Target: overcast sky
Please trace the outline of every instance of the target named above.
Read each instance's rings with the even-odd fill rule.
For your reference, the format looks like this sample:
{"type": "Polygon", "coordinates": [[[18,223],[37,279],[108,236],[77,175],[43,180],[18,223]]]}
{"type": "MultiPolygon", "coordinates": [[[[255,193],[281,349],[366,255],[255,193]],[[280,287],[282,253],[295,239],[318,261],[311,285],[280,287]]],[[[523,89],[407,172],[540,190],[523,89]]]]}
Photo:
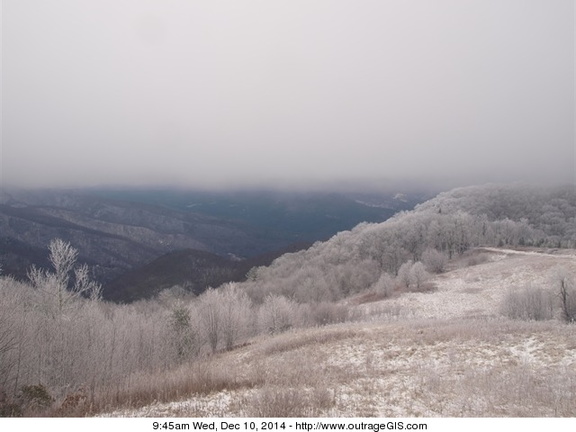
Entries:
{"type": "Polygon", "coordinates": [[[570,0],[327,0],[245,1],[107,0],[2,0],[2,180],[5,185],[36,186],[70,186],[170,184],[188,186],[318,185],[332,182],[406,180],[441,182],[454,186],[494,181],[539,180],[557,182],[575,181],[574,110],[574,2],[570,0]]]}

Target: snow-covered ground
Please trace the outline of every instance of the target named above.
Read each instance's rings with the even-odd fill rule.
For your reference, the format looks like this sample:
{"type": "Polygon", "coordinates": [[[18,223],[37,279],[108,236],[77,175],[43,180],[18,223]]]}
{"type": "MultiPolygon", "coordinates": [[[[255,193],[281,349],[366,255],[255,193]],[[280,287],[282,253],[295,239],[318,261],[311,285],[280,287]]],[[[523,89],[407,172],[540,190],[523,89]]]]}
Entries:
{"type": "Polygon", "coordinates": [[[408,293],[396,298],[363,306],[366,314],[378,315],[379,308],[385,311],[394,310],[399,316],[417,318],[460,318],[485,317],[498,315],[499,306],[508,289],[518,289],[530,286],[554,289],[554,268],[561,267],[576,273],[576,254],[569,250],[561,254],[541,253],[533,251],[518,251],[506,249],[484,248],[480,252],[484,254],[486,262],[475,265],[462,267],[437,276],[431,280],[436,289],[430,294],[408,293]]]}
{"type": "Polygon", "coordinates": [[[511,321],[499,315],[499,306],[506,291],[531,285],[552,289],[555,269],[559,265],[576,276],[576,253],[544,253],[485,248],[485,261],[475,265],[458,267],[433,279],[436,290],[426,293],[410,293],[394,298],[357,306],[357,316],[366,317],[364,321],[296,331],[272,337],[259,337],[247,346],[214,358],[214,367],[230,374],[230,380],[251,376],[258,385],[230,389],[168,403],[157,403],[138,409],[112,412],[109,416],[243,416],[274,415],[274,409],[288,409],[293,403],[295,415],[355,417],[425,416],[573,416],[576,411],[576,332],[573,326],[554,320],[539,322],[511,321]]]}

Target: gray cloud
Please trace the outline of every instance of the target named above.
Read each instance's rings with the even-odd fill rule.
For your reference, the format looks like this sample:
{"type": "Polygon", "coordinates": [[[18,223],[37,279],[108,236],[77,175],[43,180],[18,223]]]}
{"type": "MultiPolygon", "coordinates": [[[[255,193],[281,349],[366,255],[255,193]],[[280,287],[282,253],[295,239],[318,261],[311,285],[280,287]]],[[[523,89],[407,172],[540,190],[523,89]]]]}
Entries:
{"type": "Polygon", "coordinates": [[[33,185],[165,184],[208,186],[267,184],[316,184],[345,180],[407,179],[462,184],[490,181],[534,180],[559,182],[574,181],[574,6],[569,0],[368,1],[219,1],[47,1],[7,0],[3,2],[3,112],[2,173],[4,184],[33,185]]]}

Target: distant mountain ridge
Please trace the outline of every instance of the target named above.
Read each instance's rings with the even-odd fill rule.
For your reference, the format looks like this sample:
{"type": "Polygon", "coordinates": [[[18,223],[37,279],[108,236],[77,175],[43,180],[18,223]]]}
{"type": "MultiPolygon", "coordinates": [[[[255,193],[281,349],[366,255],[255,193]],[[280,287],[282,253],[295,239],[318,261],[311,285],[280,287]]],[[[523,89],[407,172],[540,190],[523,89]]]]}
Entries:
{"type": "Polygon", "coordinates": [[[277,258],[287,253],[293,252],[310,247],[311,243],[299,243],[280,250],[244,260],[233,260],[203,251],[188,249],[180,250],[168,253],[157,258],[151,262],[125,273],[105,286],[103,292],[104,299],[124,303],[154,297],[164,290],[179,287],[188,292],[198,295],[210,287],[217,287],[227,282],[240,282],[246,280],[249,270],[254,267],[270,265],[277,258]]]}
{"type": "Polygon", "coordinates": [[[24,280],[31,265],[47,267],[47,246],[53,238],[62,238],[80,251],[79,261],[87,263],[92,269],[94,277],[105,285],[130,271],[152,262],[163,255],[182,250],[191,250],[209,253],[221,257],[235,257],[246,259],[287,247],[295,243],[309,243],[328,238],[337,232],[350,229],[361,221],[379,222],[387,219],[399,210],[408,209],[425,199],[419,194],[410,195],[411,201],[394,200],[395,193],[371,195],[371,202],[377,202],[377,207],[360,204],[355,197],[343,193],[246,191],[232,192],[185,191],[181,190],[106,189],[61,190],[47,189],[43,190],[0,190],[0,263],[4,273],[24,280]]]}

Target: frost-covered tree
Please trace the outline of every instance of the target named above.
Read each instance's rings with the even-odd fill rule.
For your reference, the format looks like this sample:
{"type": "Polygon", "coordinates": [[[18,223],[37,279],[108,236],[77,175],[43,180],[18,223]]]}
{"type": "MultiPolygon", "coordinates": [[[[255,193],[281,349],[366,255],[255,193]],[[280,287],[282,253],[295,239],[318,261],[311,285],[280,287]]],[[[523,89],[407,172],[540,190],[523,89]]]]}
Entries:
{"type": "Polygon", "coordinates": [[[430,276],[421,262],[416,262],[410,267],[409,271],[408,278],[410,282],[410,285],[414,290],[419,291],[423,288],[423,284],[428,280],[430,276]]]}
{"type": "Polygon", "coordinates": [[[445,271],[446,265],[448,261],[448,257],[443,253],[436,250],[437,249],[428,248],[423,252],[422,257],[422,262],[425,266],[426,270],[432,273],[441,273],[445,271]]]}
{"type": "Polygon", "coordinates": [[[222,332],[225,348],[228,350],[232,349],[241,337],[247,334],[249,327],[249,323],[251,315],[251,302],[246,293],[240,289],[236,283],[229,283],[221,287],[222,327],[222,332]]]}
{"type": "Polygon", "coordinates": [[[566,322],[572,323],[576,322],[576,284],[573,277],[566,268],[560,267],[556,269],[555,268],[553,277],[556,281],[556,284],[561,303],[562,317],[566,322]]]}
{"type": "Polygon", "coordinates": [[[286,331],[294,326],[298,310],[298,305],[294,302],[282,296],[269,295],[259,310],[259,321],[262,331],[272,334],[276,334],[286,331]]]}
{"type": "Polygon", "coordinates": [[[413,262],[410,260],[403,263],[400,267],[397,277],[397,281],[402,288],[409,288],[409,287],[411,283],[410,272],[411,267],[412,269],[413,262]]]}
{"type": "Polygon", "coordinates": [[[201,347],[200,341],[198,339],[197,329],[189,307],[180,301],[175,303],[172,307],[169,318],[170,322],[170,327],[172,331],[172,341],[178,359],[185,359],[198,353],[201,347]]]}
{"type": "Polygon", "coordinates": [[[392,296],[395,286],[395,282],[393,277],[387,273],[382,273],[377,282],[373,286],[373,290],[376,294],[385,298],[392,296]]]}
{"type": "Polygon", "coordinates": [[[97,301],[101,296],[101,286],[90,279],[87,265],[75,266],[79,251],[66,242],[60,239],[50,241],[49,248],[49,260],[53,268],[53,271],[38,268],[33,266],[28,273],[29,280],[40,296],[40,305],[49,314],[55,317],[62,315],[74,308],[74,304],[87,297],[97,301]],[[73,283],[70,282],[73,275],[74,277],[73,283]]]}
{"type": "Polygon", "coordinates": [[[25,288],[15,286],[17,283],[10,278],[0,277],[0,392],[7,388],[15,379],[15,369],[17,365],[18,357],[17,352],[19,345],[23,343],[24,330],[22,313],[17,307],[25,301],[24,292],[25,288]]]}
{"type": "Polygon", "coordinates": [[[512,319],[531,320],[545,320],[553,318],[556,304],[553,295],[552,291],[529,285],[521,289],[509,289],[505,295],[500,306],[500,310],[502,314],[512,319]]]}
{"type": "Polygon", "coordinates": [[[218,291],[212,288],[208,288],[198,299],[198,314],[200,321],[200,325],[206,339],[213,353],[216,352],[220,338],[221,338],[223,322],[223,312],[221,306],[222,298],[222,294],[218,291]]]}

